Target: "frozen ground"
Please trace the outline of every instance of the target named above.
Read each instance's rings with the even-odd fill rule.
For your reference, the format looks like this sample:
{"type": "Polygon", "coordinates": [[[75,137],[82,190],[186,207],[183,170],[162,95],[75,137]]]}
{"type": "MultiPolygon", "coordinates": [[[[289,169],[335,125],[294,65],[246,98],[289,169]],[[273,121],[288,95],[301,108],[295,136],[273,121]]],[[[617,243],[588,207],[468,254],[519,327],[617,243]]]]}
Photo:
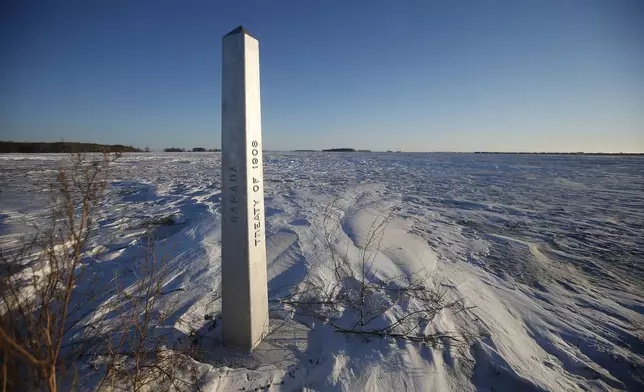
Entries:
{"type": "MultiPolygon", "coordinates": [[[[218,346],[204,338],[200,344],[214,354],[201,360],[206,390],[252,390],[271,384],[270,390],[515,390],[644,390],[644,158],[638,157],[543,156],[448,154],[270,153],[265,154],[265,171],[269,290],[272,299],[279,299],[286,288],[312,276],[322,255],[324,209],[334,201],[340,213],[337,230],[350,255],[360,251],[371,223],[392,208],[397,211],[387,227],[376,256],[376,268],[383,277],[426,271],[435,282],[462,296],[471,308],[467,316],[443,311],[431,326],[436,332],[466,329],[479,337],[469,345],[432,347],[387,339],[366,339],[334,332],[326,325],[287,317],[272,304],[272,331],[264,348],[251,357],[232,361],[217,353],[218,346]]],[[[173,295],[177,303],[163,328],[172,330],[178,338],[194,331],[209,331],[210,336],[221,305],[217,298],[220,282],[220,156],[216,153],[149,154],[124,154],[113,167],[114,180],[101,211],[98,230],[85,259],[86,267],[97,276],[122,271],[140,255],[145,231],[155,222],[158,246],[168,254],[167,263],[173,272],[163,289],[173,295]]],[[[0,246],[10,252],[46,213],[47,188],[61,155],[0,155],[0,246]]]]}

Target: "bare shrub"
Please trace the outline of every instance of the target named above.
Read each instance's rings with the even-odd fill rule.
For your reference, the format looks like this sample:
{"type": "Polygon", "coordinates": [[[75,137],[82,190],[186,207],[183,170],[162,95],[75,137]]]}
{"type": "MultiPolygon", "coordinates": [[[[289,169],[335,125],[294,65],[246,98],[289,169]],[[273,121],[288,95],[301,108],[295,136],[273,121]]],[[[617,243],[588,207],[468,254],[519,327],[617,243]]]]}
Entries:
{"type": "Polygon", "coordinates": [[[386,279],[379,278],[374,266],[388,222],[393,216],[396,210],[390,209],[379,219],[375,219],[368,230],[364,244],[359,250],[357,262],[351,262],[348,251],[350,244],[343,245],[339,235],[339,215],[334,202],[326,207],[322,222],[324,233],[323,254],[317,264],[319,271],[331,271],[333,278],[331,283],[309,276],[287,296],[276,301],[303,314],[314,318],[332,326],[337,332],[367,336],[387,337],[436,345],[447,341],[465,343],[470,338],[461,331],[435,332],[431,327],[434,320],[443,310],[458,313],[468,310],[462,297],[450,294],[450,286],[435,281],[430,274],[424,274],[420,271],[413,274],[386,279]]]}
{"type": "Polygon", "coordinates": [[[182,292],[182,288],[164,292],[163,288],[170,272],[165,259],[157,255],[154,238],[148,234],[145,256],[136,267],[138,279],[134,285],[123,287],[118,276],[114,279],[116,293],[105,310],[119,314],[112,320],[106,320],[95,328],[102,331],[103,337],[98,345],[92,349],[92,364],[104,367],[103,377],[98,387],[99,390],[120,390],[129,391],[160,390],[192,390],[199,389],[198,371],[196,364],[192,359],[190,349],[173,347],[172,333],[163,328],[167,318],[175,309],[179,298],[175,296],[182,292]],[[176,297],[161,305],[161,299],[167,296],[176,297]]]}
{"type": "Polygon", "coordinates": [[[82,271],[79,267],[86,241],[93,228],[93,221],[99,202],[107,187],[107,166],[118,156],[105,154],[99,160],[89,161],[81,154],[72,155],[70,164],[59,168],[56,180],[51,187],[52,204],[48,230],[39,230],[32,241],[28,242],[19,252],[8,255],[0,251],[0,313],[0,350],[2,357],[2,390],[38,389],[59,390],[60,375],[68,373],[74,369],[74,358],[67,358],[61,354],[62,345],[73,324],[68,317],[78,309],[71,309],[70,305],[76,283],[82,276],[82,271]]]}
{"type": "Polygon", "coordinates": [[[154,237],[148,236],[144,257],[136,260],[135,279],[117,275],[107,282],[103,277],[100,263],[93,267],[86,263],[86,247],[94,230],[98,209],[109,184],[109,166],[119,155],[103,154],[100,159],[91,159],[91,155],[72,155],[68,164],[60,166],[51,188],[52,203],[47,229],[36,228],[35,236],[18,250],[0,251],[0,385],[3,391],[34,390],[72,390],[89,379],[88,374],[79,375],[78,365],[93,367],[98,374],[103,371],[98,389],[135,391],[165,389],[185,390],[197,388],[196,365],[185,352],[168,348],[172,341],[163,325],[179,298],[173,298],[160,306],[160,299],[180,294],[181,290],[162,292],[169,271],[164,259],[157,256],[154,237]]]}

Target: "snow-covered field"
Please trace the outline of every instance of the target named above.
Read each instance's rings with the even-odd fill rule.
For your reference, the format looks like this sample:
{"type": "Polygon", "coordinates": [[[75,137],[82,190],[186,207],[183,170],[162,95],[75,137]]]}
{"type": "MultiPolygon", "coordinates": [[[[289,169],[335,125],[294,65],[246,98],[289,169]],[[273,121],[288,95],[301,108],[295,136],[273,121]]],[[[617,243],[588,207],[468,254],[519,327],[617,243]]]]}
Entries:
{"type": "MultiPolygon", "coordinates": [[[[113,181],[101,208],[96,236],[92,239],[84,264],[94,275],[126,274],[146,244],[145,233],[154,221],[158,244],[172,273],[162,289],[174,300],[173,312],[161,328],[172,331],[178,341],[183,336],[200,336],[200,347],[213,353],[200,359],[206,390],[252,390],[270,385],[270,390],[408,390],[412,391],[449,390],[644,390],[644,157],[370,153],[265,153],[265,183],[269,294],[275,302],[293,285],[307,279],[330,280],[314,267],[326,256],[322,250],[325,234],[324,211],[332,204],[338,213],[337,236],[347,255],[359,254],[373,221],[395,210],[374,253],[374,267],[381,279],[426,272],[435,284],[450,289],[450,295],[464,298],[468,312],[442,311],[428,328],[442,332],[465,330],[477,338],[465,346],[446,343],[435,347],[399,340],[336,333],[329,325],[285,312],[282,304],[271,302],[272,332],[252,357],[231,357],[216,344],[220,278],[220,157],[219,153],[125,154],[111,167],[113,181]]],[[[34,223],[45,224],[48,185],[63,155],[0,155],[0,245],[5,252],[15,248],[34,223]]]]}

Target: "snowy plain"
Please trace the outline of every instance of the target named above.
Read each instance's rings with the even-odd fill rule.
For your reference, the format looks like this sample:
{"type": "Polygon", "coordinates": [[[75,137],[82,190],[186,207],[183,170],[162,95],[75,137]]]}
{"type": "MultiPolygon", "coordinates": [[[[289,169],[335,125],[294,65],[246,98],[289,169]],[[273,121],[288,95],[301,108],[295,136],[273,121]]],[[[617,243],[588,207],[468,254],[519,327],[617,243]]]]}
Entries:
{"type": "MultiPolygon", "coordinates": [[[[644,390],[644,157],[452,154],[269,152],[265,154],[265,194],[269,289],[272,333],[266,339],[268,347],[246,357],[229,360],[225,354],[199,359],[205,390],[253,390],[271,385],[269,390],[416,391],[506,390],[515,391],[644,390]],[[437,331],[467,330],[476,338],[465,347],[447,344],[435,347],[404,341],[339,334],[327,325],[288,314],[278,301],[289,288],[317,273],[324,233],[323,214],[330,204],[338,210],[337,232],[348,253],[359,253],[372,222],[395,210],[375,251],[375,267],[382,277],[411,275],[422,270],[466,302],[468,314],[441,313],[430,327],[437,331]]],[[[126,275],[133,260],[141,256],[150,222],[171,222],[156,226],[155,236],[172,272],[164,286],[176,306],[162,329],[171,331],[179,339],[196,331],[206,331],[199,345],[214,352],[221,349],[216,343],[219,312],[221,214],[220,159],[219,153],[125,154],[111,166],[112,183],[100,211],[96,231],[84,259],[85,267],[108,278],[117,270],[126,275]]],[[[0,245],[4,251],[18,247],[33,225],[46,223],[48,187],[64,154],[26,155],[0,155],[0,245]]]]}

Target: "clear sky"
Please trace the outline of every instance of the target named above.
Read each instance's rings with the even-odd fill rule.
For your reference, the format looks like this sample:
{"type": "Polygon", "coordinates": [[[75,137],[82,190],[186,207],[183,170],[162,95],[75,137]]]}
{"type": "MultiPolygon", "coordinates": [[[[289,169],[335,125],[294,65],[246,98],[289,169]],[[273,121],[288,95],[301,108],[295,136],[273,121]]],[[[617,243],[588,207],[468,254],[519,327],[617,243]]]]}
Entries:
{"type": "Polygon", "coordinates": [[[264,147],[277,150],[340,147],[381,150],[426,151],[644,151],[644,0],[427,1],[147,1],[125,0],[95,1],[56,1],[4,0],[0,6],[0,140],[39,141],[61,140],[129,144],[139,147],[220,147],[221,37],[241,23],[260,41],[261,79],[264,147]]]}

